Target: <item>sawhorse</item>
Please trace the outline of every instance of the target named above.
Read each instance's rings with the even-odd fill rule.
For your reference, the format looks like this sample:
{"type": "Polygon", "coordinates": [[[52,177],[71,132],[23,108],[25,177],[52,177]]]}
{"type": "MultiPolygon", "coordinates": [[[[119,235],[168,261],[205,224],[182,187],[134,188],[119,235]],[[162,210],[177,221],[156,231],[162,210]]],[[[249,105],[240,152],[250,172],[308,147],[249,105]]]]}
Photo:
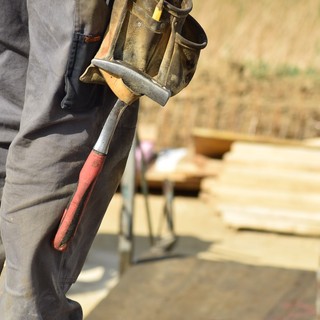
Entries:
{"type": "Polygon", "coordinates": [[[133,255],[134,251],[134,237],[133,226],[135,206],[135,201],[137,174],[140,174],[140,184],[145,203],[146,216],[148,224],[149,238],[151,250],[155,250],[164,252],[168,252],[173,248],[176,241],[176,236],[174,230],[173,208],[174,192],[174,185],[172,181],[168,180],[163,181],[164,206],[163,213],[159,226],[157,239],[155,238],[153,230],[153,224],[151,218],[151,213],[149,203],[149,190],[146,178],[146,171],[147,165],[141,149],[141,162],[138,167],[136,164],[136,150],[140,147],[140,142],[136,134],[129,155],[124,173],[121,182],[121,193],[123,202],[120,214],[119,247],[119,271],[120,275],[126,271],[129,266],[133,264],[134,259],[133,255]],[[167,234],[165,238],[160,236],[164,220],[167,225],[167,234]]]}

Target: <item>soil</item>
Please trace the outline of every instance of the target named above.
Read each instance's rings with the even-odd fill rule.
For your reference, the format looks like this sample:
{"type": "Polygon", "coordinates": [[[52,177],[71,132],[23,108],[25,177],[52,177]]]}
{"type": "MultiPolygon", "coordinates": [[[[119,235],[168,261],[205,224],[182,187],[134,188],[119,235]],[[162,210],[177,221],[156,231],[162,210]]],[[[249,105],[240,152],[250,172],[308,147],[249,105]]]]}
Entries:
{"type": "Polygon", "coordinates": [[[159,147],[177,147],[186,146],[191,143],[192,128],[196,127],[218,129],[251,134],[293,139],[315,138],[320,134],[320,114],[318,106],[320,98],[320,57],[319,53],[320,37],[318,31],[320,26],[318,2],[314,0],[303,1],[299,0],[293,3],[289,0],[281,1],[274,0],[254,2],[247,0],[203,0],[195,2],[192,14],[204,28],[208,37],[208,45],[201,54],[196,73],[190,85],[183,91],[171,99],[163,109],[146,99],[142,99],[140,118],[140,125],[144,137],[151,129],[159,147]]]}

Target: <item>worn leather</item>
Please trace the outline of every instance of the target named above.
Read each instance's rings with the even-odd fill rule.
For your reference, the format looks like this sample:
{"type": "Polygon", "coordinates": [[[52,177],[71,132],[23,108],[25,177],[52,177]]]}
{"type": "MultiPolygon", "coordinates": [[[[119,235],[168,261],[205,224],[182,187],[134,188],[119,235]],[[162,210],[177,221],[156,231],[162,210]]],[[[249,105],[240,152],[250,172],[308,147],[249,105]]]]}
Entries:
{"type": "MultiPolygon", "coordinates": [[[[192,0],[176,0],[164,1],[164,6],[160,21],[153,20],[152,16],[158,1],[133,0],[115,0],[112,11],[110,24],[95,58],[111,61],[115,60],[124,62],[152,77],[158,83],[171,91],[171,96],[176,94],[189,84],[195,72],[200,52],[207,45],[207,38],[203,29],[189,14],[192,9],[192,0]]],[[[92,83],[96,82],[108,84],[115,94],[123,101],[130,103],[140,96],[140,92],[135,92],[125,84],[119,76],[110,74],[91,64],[80,78],[83,82],[92,83]]]]}

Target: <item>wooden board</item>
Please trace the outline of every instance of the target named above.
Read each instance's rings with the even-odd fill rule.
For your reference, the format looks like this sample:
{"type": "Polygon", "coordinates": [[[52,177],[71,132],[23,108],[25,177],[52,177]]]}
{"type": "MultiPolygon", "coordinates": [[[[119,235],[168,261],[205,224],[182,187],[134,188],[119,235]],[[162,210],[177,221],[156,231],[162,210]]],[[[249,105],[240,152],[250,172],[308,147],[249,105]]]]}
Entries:
{"type": "MultiPolygon", "coordinates": [[[[312,214],[316,214],[320,215],[320,198],[319,193],[308,192],[308,189],[298,192],[291,190],[281,190],[274,188],[255,188],[221,182],[217,183],[210,182],[210,191],[217,199],[218,197],[220,203],[231,203],[240,206],[246,206],[272,208],[292,210],[300,210],[301,212],[310,213],[312,218],[312,214]]],[[[203,183],[204,187],[205,183],[203,183]]]]}
{"type": "Polygon", "coordinates": [[[282,319],[301,320],[310,320],[315,318],[316,281],[316,276],[314,272],[247,265],[231,262],[218,262],[206,261],[193,258],[177,258],[136,265],[127,271],[119,283],[85,320],[103,320],[107,319],[118,320],[237,320],[278,320],[282,319]]]}
{"type": "MultiPolygon", "coordinates": [[[[176,172],[168,173],[159,172],[155,170],[151,169],[152,170],[147,171],[146,177],[149,188],[162,188],[165,180],[172,181],[175,189],[182,190],[191,191],[195,191],[199,190],[201,181],[201,177],[195,176],[190,176],[183,173],[176,172]]],[[[140,179],[138,179],[138,183],[140,183],[140,179]]]]}
{"type": "Polygon", "coordinates": [[[192,136],[194,148],[196,153],[201,154],[208,156],[220,156],[224,154],[230,150],[233,143],[237,141],[249,142],[262,143],[266,143],[280,145],[286,145],[299,146],[303,145],[303,142],[297,140],[281,139],[263,136],[258,136],[238,133],[234,132],[217,130],[202,128],[194,128],[192,132],[192,136]]]}
{"type": "Polygon", "coordinates": [[[248,187],[281,190],[289,190],[299,192],[303,192],[307,191],[314,192],[320,192],[320,172],[313,173],[313,172],[288,170],[269,168],[265,168],[262,170],[254,166],[239,166],[233,165],[231,166],[226,166],[219,177],[219,181],[233,185],[248,187]]]}
{"type": "MultiPolygon", "coordinates": [[[[200,189],[200,185],[201,181],[204,177],[212,176],[216,176],[220,172],[221,168],[221,160],[211,159],[201,155],[196,155],[192,154],[182,159],[177,165],[174,171],[170,172],[166,172],[158,171],[155,165],[149,167],[146,173],[146,179],[150,188],[161,188],[165,180],[169,180],[173,182],[176,189],[182,190],[197,191],[200,189]]],[[[139,175],[138,177],[138,183],[140,182],[139,175]]]]}
{"type": "Polygon", "coordinates": [[[262,170],[268,168],[277,168],[283,170],[291,169],[292,170],[316,171],[320,172],[320,149],[314,148],[292,146],[261,144],[236,143],[232,144],[232,151],[224,155],[224,162],[229,166],[233,164],[245,166],[253,166],[262,170]]]}
{"type": "Polygon", "coordinates": [[[320,212],[313,213],[299,210],[274,207],[261,206],[257,205],[255,206],[250,204],[246,205],[233,204],[228,204],[219,202],[217,205],[217,209],[226,224],[237,229],[252,229],[291,234],[296,234],[310,236],[320,236],[320,212]]]}

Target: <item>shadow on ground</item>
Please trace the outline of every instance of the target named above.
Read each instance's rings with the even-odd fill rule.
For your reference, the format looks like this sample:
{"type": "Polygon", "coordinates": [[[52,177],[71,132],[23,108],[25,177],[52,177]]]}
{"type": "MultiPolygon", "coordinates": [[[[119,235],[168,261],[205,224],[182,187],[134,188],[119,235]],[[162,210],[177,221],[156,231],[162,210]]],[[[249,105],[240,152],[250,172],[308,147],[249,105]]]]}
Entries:
{"type": "MultiPolygon", "coordinates": [[[[119,274],[119,262],[118,239],[118,235],[114,234],[109,234],[99,233],[96,238],[90,251],[81,273],[77,281],[70,290],[69,294],[76,294],[90,292],[104,289],[107,283],[111,281],[117,281],[119,274]]],[[[134,247],[133,264],[137,264],[143,261],[170,259],[178,257],[193,256],[201,252],[207,251],[208,249],[213,243],[208,241],[204,241],[194,237],[188,236],[179,236],[173,249],[165,254],[157,255],[147,254],[150,250],[150,245],[149,238],[144,236],[134,236],[134,247]]]]}
{"type": "Polygon", "coordinates": [[[192,257],[188,257],[137,264],[130,268],[111,291],[86,318],[86,320],[102,320],[106,319],[119,320],[197,320],[263,320],[308,320],[315,319],[316,277],[314,272],[281,268],[248,265],[235,262],[208,261],[192,257]]]}

